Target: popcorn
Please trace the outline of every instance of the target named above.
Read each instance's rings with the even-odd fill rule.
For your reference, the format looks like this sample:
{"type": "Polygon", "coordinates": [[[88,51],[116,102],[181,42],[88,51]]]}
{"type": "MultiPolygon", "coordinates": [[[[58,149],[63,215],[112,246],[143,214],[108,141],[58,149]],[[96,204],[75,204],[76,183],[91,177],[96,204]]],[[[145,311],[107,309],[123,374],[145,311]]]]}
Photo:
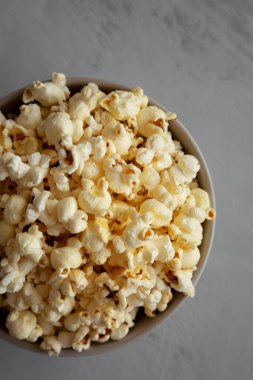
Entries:
{"type": "Polygon", "coordinates": [[[147,106],[140,110],[140,111],[137,116],[138,130],[141,135],[145,137],[149,137],[155,134],[163,134],[166,126],[166,115],[164,111],[155,106],[147,106]]]}
{"type": "Polygon", "coordinates": [[[78,248],[69,246],[58,248],[53,249],[51,253],[50,260],[51,264],[54,269],[67,268],[77,268],[81,265],[82,261],[82,256],[78,248]]]}
{"type": "Polygon", "coordinates": [[[47,82],[43,83],[39,81],[33,82],[32,86],[27,88],[26,89],[23,95],[23,103],[29,103],[33,101],[37,101],[44,106],[50,106],[56,104],[61,101],[66,100],[69,94],[69,90],[65,87],[66,81],[64,74],[52,73],[52,82],[47,82]]]}
{"type": "Polygon", "coordinates": [[[75,198],[76,197],[67,197],[59,201],[59,202],[57,206],[57,215],[59,222],[64,223],[68,222],[74,215],[76,212],[78,208],[77,202],[75,198]]]}
{"type": "Polygon", "coordinates": [[[110,112],[115,119],[123,121],[137,116],[140,110],[141,106],[143,102],[142,96],[136,96],[133,92],[117,90],[112,92],[100,100],[100,106],[110,112]]]}
{"type": "Polygon", "coordinates": [[[90,116],[90,111],[88,106],[83,98],[81,94],[78,93],[74,95],[69,99],[69,112],[71,119],[78,119],[82,121],[83,121],[88,117],[90,116]]]}
{"type": "Polygon", "coordinates": [[[123,194],[127,196],[130,196],[134,188],[138,186],[140,182],[139,175],[140,177],[140,169],[136,166],[132,164],[128,164],[123,160],[118,159],[117,155],[109,157],[105,160],[105,177],[108,182],[110,189],[116,193],[123,194]]]}
{"type": "Polygon", "coordinates": [[[125,127],[108,113],[106,113],[104,118],[103,120],[105,124],[103,129],[102,132],[102,136],[106,137],[111,140],[112,140],[116,148],[117,153],[121,155],[126,155],[128,152],[132,144],[132,139],[133,137],[131,133],[127,131],[125,127]]]}
{"type": "Polygon", "coordinates": [[[40,346],[40,348],[47,351],[48,352],[49,356],[57,356],[60,354],[61,350],[61,344],[55,336],[47,336],[45,337],[44,337],[43,341],[40,346]]]}
{"type": "Polygon", "coordinates": [[[88,83],[87,85],[82,88],[80,92],[82,96],[83,99],[88,106],[90,112],[96,109],[98,105],[100,99],[101,99],[106,95],[101,91],[99,90],[98,86],[94,83],[88,83]]]}
{"type": "Polygon", "coordinates": [[[141,166],[145,166],[147,165],[152,161],[154,156],[154,152],[152,150],[145,148],[139,148],[140,149],[137,149],[136,158],[137,164],[138,162],[141,166]]]}
{"type": "Polygon", "coordinates": [[[148,168],[144,169],[140,175],[140,178],[141,182],[147,190],[150,190],[160,183],[160,178],[159,174],[156,170],[151,167],[146,167],[148,168]]]}
{"type": "Polygon", "coordinates": [[[80,208],[85,212],[91,214],[97,214],[104,210],[107,210],[110,206],[111,202],[111,198],[110,194],[107,189],[108,189],[108,183],[102,178],[96,186],[93,181],[86,179],[82,179],[82,189],[79,193],[78,198],[78,203],[80,208]]]}
{"type": "Polygon", "coordinates": [[[33,188],[32,193],[33,198],[33,202],[32,204],[28,204],[25,217],[25,222],[28,224],[35,222],[45,210],[47,201],[51,195],[50,192],[46,191],[41,191],[36,188],[33,188]]]}
{"type": "Polygon", "coordinates": [[[9,177],[14,181],[25,176],[29,171],[29,165],[23,163],[21,157],[20,157],[16,155],[11,152],[8,152],[3,154],[0,158],[0,181],[2,181],[7,178],[9,177]]]}
{"type": "Polygon", "coordinates": [[[42,330],[37,324],[36,317],[32,312],[28,311],[13,311],[9,313],[6,321],[6,325],[11,335],[21,340],[25,339],[29,341],[34,342],[42,335],[42,330]]]}
{"type": "Polygon", "coordinates": [[[141,205],[139,210],[140,214],[144,214],[148,213],[151,217],[151,226],[154,228],[158,228],[164,226],[168,226],[170,222],[172,217],[172,213],[170,209],[169,209],[164,205],[162,203],[155,199],[146,199],[141,205]]]}
{"type": "Polygon", "coordinates": [[[43,124],[43,127],[45,131],[46,137],[49,144],[49,145],[53,145],[58,146],[63,138],[66,136],[68,136],[72,137],[74,131],[74,127],[73,123],[70,118],[70,116],[68,113],[60,111],[61,112],[56,112],[49,115],[43,124]]]}
{"type": "Polygon", "coordinates": [[[29,171],[17,181],[22,187],[26,188],[30,188],[36,186],[38,186],[47,175],[49,166],[50,158],[49,156],[41,154],[38,152],[27,156],[29,167],[29,171]]]}
{"type": "Polygon", "coordinates": [[[4,218],[7,223],[13,225],[17,224],[23,219],[27,205],[27,203],[26,199],[21,196],[13,194],[13,195],[9,196],[6,201],[4,207],[4,218]]]}
{"type": "Polygon", "coordinates": [[[35,130],[42,120],[40,107],[36,104],[30,104],[26,105],[22,105],[20,108],[20,113],[16,119],[17,124],[19,124],[25,128],[29,129],[30,130],[35,130]]]}
{"type": "Polygon", "coordinates": [[[195,270],[198,262],[200,258],[200,253],[198,248],[196,247],[193,249],[184,250],[181,259],[181,268],[184,269],[188,269],[195,270]]]}
{"type": "Polygon", "coordinates": [[[192,297],[195,291],[192,279],[200,258],[199,246],[202,242],[203,232],[202,222],[216,218],[207,193],[199,187],[197,176],[200,166],[198,160],[191,155],[185,154],[179,141],[175,141],[168,130],[170,121],[176,119],[176,114],[148,105],[148,99],[139,86],[129,91],[117,90],[104,94],[95,83],[88,83],[78,92],[70,94],[64,74],[53,72],[51,82],[36,81],[24,91],[23,102],[18,113],[7,119],[0,111],[0,180],[1,184],[0,205],[0,308],[5,307],[8,312],[6,326],[12,336],[33,342],[40,338],[40,347],[51,355],[59,355],[62,349],[71,348],[79,352],[89,349],[92,342],[104,343],[110,339],[117,340],[123,339],[134,325],[137,313],[140,307],[149,318],[166,309],[173,296],[172,289],[192,297]]]}

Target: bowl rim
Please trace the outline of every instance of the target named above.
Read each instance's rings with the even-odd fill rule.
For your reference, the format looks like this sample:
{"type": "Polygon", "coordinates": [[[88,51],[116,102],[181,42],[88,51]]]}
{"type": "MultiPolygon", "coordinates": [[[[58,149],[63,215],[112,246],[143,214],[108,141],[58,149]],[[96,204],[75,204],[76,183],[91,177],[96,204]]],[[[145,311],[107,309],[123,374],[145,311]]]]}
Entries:
{"type": "MultiPolygon", "coordinates": [[[[127,336],[121,340],[117,341],[110,340],[102,344],[92,344],[90,349],[79,353],[71,349],[63,349],[59,357],[79,357],[99,355],[105,353],[110,352],[124,346],[150,332],[166,319],[172,316],[189,297],[181,293],[174,293],[173,299],[165,310],[153,318],[148,319],[153,322],[144,327],[138,321],[135,326],[131,328],[127,336]]],[[[181,121],[178,119],[169,123],[169,131],[176,128],[172,134],[173,140],[175,135],[175,130],[183,134],[190,145],[187,147],[186,151],[193,151],[200,162],[200,171],[203,175],[203,181],[207,182],[205,186],[208,190],[211,205],[215,210],[215,197],[213,183],[209,169],[205,159],[196,141],[181,121]]],[[[93,77],[67,77],[67,85],[70,89],[74,89],[74,92],[90,82],[96,83],[103,91],[108,92],[116,89],[129,91],[133,88],[122,84],[93,77]]],[[[193,276],[193,284],[196,286],[203,272],[210,254],[213,242],[216,220],[205,221],[204,235],[208,227],[208,237],[204,236],[203,241],[207,239],[205,246],[204,252],[201,252],[201,259],[193,276]]],[[[41,350],[37,344],[19,340],[13,337],[4,329],[0,327],[0,339],[1,339],[17,347],[36,353],[47,355],[46,351],[41,350]]],[[[21,103],[22,94],[26,87],[31,86],[29,84],[0,97],[0,110],[7,109],[7,113],[12,111],[8,108],[10,103],[21,103]]],[[[149,101],[149,105],[155,105],[166,112],[169,110],[159,102],[148,96],[149,101]]],[[[49,81],[45,79],[43,82],[49,81]]]]}

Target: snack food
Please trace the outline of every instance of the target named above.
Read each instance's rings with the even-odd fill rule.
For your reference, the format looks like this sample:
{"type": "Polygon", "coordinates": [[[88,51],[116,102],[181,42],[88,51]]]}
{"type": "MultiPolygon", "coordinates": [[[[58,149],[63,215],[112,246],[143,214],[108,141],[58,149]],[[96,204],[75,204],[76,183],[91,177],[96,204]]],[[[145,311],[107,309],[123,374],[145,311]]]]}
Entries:
{"type": "Polygon", "coordinates": [[[179,142],[173,140],[167,129],[169,120],[177,117],[154,106],[148,106],[148,100],[139,87],[129,92],[116,90],[107,95],[102,93],[95,84],[88,84],[78,93],[70,95],[63,75],[54,73],[51,82],[44,84],[36,82],[24,92],[23,101],[37,101],[21,106],[19,115],[6,119],[1,115],[1,155],[0,159],[1,201],[1,259],[0,280],[1,304],[9,309],[6,325],[12,335],[30,341],[43,340],[40,346],[51,354],[59,354],[61,348],[72,347],[78,351],[88,348],[91,341],[103,342],[109,339],[122,339],[133,325],[137,311],[142,307],[147,316],[153,316],[156,310],[164,311],[172,297],[171,287],[193,297],[195,291],[190,279],[200,256],[198,247],[202,239],[202,222],[207,218],[212,219],[215,213],[210,207],[208,194],[199,188],[196,176],[199,169],[198,161],[192,156],[183,153],[179,142]]]}

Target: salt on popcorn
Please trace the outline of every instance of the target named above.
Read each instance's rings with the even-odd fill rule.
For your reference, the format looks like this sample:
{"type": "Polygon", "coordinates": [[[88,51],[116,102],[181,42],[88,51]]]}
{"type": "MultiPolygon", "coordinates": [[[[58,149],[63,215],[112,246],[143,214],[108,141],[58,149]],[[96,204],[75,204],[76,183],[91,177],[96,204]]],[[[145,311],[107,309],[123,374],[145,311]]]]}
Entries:
{"type": "Polygon", "coordinates": [[[203,237],[202,222],[215,219],[215,212],[211,207],[208,193],[200,188],[196,179],[200,166],[196,158],[184,152],[179,142],[174,141],[169,130],[170,121],[176,119],[176,114],[148,105],[148,99],[139,86],[130,91],[116,90],[106,94],[94,83],[88,83],[78,92],[70,94],[64,74],[53,72],[52,81],[44,82],[36,81],[24,91],[22,104],[17,115],[7,118],[0,112],[0,244],[1,248],[0,267],[0,307],[5,307],[8,312],[6,326],[10,334],[18,339],[35,342],[40,338],[40,347],[51,355],[59,355],[62,349],[71,348],[79,352],[88,349],[92,343],[123,339],[134,325],[138,310],[142,308],[147,316],[152,317],[166,309],[173,296],[173,291],[181,292],[193,298],[195,290],[191,280],[200,258],[199,246],[203,237]]]}

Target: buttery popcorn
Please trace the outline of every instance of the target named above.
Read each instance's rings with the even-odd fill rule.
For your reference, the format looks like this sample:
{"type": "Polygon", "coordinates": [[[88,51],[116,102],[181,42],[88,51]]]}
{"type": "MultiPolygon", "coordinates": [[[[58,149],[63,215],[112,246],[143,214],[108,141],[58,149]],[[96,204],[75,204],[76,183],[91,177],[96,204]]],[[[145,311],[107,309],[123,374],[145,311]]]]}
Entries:
{"type": "Polygon", "coordinates": [[[10,334],[18,339],[34,342],[41,338],[40,347],[51,355],[59,355],[62,349],[71,348],[79,352],[88,349],[93,342],[123,339],[134,325],[137,312],[141,307],[149,318],[166,309],[173,296],[174,290],[193,297],[195,290],[191,279],[200,259],[199,247],[203,237],[202,222],[216,218],[207,192],[200,188],[196,178],[200,167],[198,160],[191,155],[184,153],[179,142],[172,139],[169,122],[176,118],[175,114],[150,105],[141,88],[135,87],[130,91],[116,90],[105,95],[95,83],[88,83],[78,93],[70,94],[64,74],[53,72],[51,82],[36,81],[24,91],[22,104],[17,115],[8,120],[0,111],[0,247],[0,306],[7,310],[6,326],[10,334]]]}

